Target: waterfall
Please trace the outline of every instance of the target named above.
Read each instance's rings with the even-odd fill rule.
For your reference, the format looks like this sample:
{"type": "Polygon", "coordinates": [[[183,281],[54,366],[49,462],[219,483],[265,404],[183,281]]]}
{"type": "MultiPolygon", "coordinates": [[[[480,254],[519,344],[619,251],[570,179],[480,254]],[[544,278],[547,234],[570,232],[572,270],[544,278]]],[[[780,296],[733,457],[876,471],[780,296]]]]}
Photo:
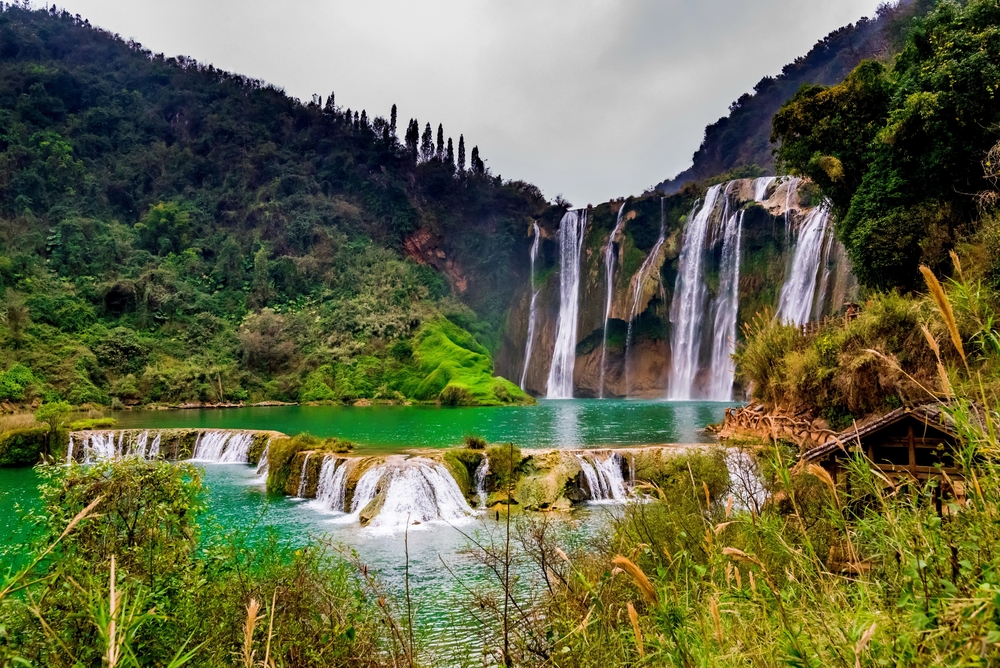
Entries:
{"type": "Polygon", "coordinates": [[[270,438],[261,455],[256,472],[257,475],[266,477],[269,472],[269,450],[271,442],[270,438]]]}
{"type": "Polygon", "coordinates": [[[771,185],[775,181],[777,177],[763,177],[754,179],[752,184],[754,189],[754,197],[755,201],[760,202],[764,201],[766,198],[767,191],[771,185]]]}
{"type": "Polygon", "coordinates": [[[596,456],[576,454],[579,463],[590,494],[590,501],[595,502],[612,502],[623,503],[628,500],[628,493],[622,472],[625,461],[618,452],[613,452],[608,456],[602,459],[596,456]]]}
{"type": "Polygon", "coordinates": [[[708,190],[700,208],[696,203],[684,234],[670,318],[673,328],[671,365],[668,396],[669,400],[682,401],[692,399],[698,367],[701,337],[701,327],[705,309],[706,289],[702,276],[703,252],[709,228],[709,223],[722,189],[722,185],[715,185],[708,190]]]}
{"type": "Polygon", "coordinates": [[[345,505],[347,476],[357,463],[358,459],[339,459],[333,455],[325,457],[320,471],[315,499],[312,505],[321,510],[341,513],[345,512],[345,505]]]}
{"type": "Polygon", "coordinates": [[[487,501],[486,479],[489,472],[489,461],[487,456],[483,454],[482,459],[474,474],[474,481],[479,509],[485,509],[487,501]]]}
{"type": "Polygon", "coordinates": [[[817,279],[821,269],[820,265],[826,241],[830,212],[825,204],[811,210],[803,223],[796,246],[790,274],[781,289],[777,313],[778,319],[796,325],[802,325],[810,319],[816,297],[817,279]]]}
{"type": "Polygon", "coordinates": [[[735,349],[736,332],[739,303],[739,286],[742,226],[745,212],[741,210],[728,217],[724,222],[721,264],[719,270],[719,292],[713,308],[714,322],[714,331],[709,383],[707,398],[714,401],[731,401],[735,370],[732,355],[735,349]]]}
{"type": "Polygon", "coordinates": [[[559,231],[560,267],[560,306],[554,350],[547,383],[547,399],[570,399],[573,395],[573,375],[575,364],[577,337],[581,257],[588,215],[585,209],[566,212],[561,221],[559,231]]]}
{"type": "Polygon", "coordinates": [[[368,526],[377,529],[389,530],[434,521],[453,522],[469,518],[473,513],[458,485],[443,465],[421,457],[407,458],[395,456],[365,472],[358,481],[351,507],[351,519],[356,519],[368,504],[381,494],[382,503],[377,515],[370,520],[368,526]]]}
{"type": "Polygon", "coordinates": [[[529,308],[529,317],[525,349],[524,362],[519,387],[524,390],[532,352],[536,323],[536,304],[538,295],[541,289],[535,289],[535,266],[540,245],[540,230],[538,224],[534,221],[533,226],[534,237],[530,252],[530,288],[532,292],[529,308]]]}
{"type": "Polygon", "coordinates": [[[253,434],[249,432],[237,432],[217,430],[210,430],[201,433],[197,438],[190,460],[195,461],[217,463],[246,463],[249,458],[249,450],[253,441],[253,434]]]}
{"type": "Polygon", "coordinates": [[[307,452],[304,458],[296,495],[297,498],[304,498],[307,485],[307,468],[309,459],[313,453],[311,452],[307,452]]]}
{"type": "Polygon", "coordinates": [[[607,329],[612,307],[614,266],[617,255],[615,251],[615,241],[622,228],[624,220],[623,213],[627,202],[623,201],[618,213],[615,227],[609,237],[606,246],[604,259],[606,278],[606,303],[604,323],[602,337],[599,390],[599,398],[604,398],[604,385],[606,361],[607,335],[607,329]]]}
{"type": "Polygon", "coordinates": [[[637,310],[643,291],[648,272],[656,262],[665,239],[666,230],[665,223],[665,198],[661,198],[661,224],[658,239],[643,262],[638,272],[634,278],[635,282],[630,309],[626,339],[625,365],[626,381],[626,396],[629,392],[628,369],[628,360],[631,343],[633,323],[638,315],[637,310]]]}

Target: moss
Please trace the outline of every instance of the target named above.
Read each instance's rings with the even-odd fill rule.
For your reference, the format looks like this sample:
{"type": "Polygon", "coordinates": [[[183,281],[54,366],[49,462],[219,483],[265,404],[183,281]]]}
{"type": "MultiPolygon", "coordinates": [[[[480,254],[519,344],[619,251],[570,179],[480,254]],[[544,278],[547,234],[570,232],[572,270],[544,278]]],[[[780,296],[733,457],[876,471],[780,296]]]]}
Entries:
{"type": "Polygon", "coordinates": [[[493,376],[493,362],[487,350],[477,342],[472,335],[445,319],[441,318],[424,324],[416,335],[414,356],[424,376],[411,395],[418,400],[429,401],[439,401],[445,405],[459,406],[517,404],[529,404],[535,401],[507,379],[493,376]]]}
{"type": "Polygon", "coordinates": [[[267,433],[258,433],[253,436],[252,444],[248,452],[248,462],[253,465],[258,465],[269,442],[272,440],[273,436],[267,433]]]}
{"type": "Polygon", "coordinates": [[[483,459],[483,452],[465,448],[457,448],[446,451],[442,457],[442,462],[446,466],[465,496],[470,497],[475,493],[474,478],[475,472],[483,459]]]}
{"type": "MultiPolygon", "coordinates": [[[[354,448],[353,443],[335,438],[319,438],[306,433],[291,437],[276,438],[270,441],[268,452],[268,468],[267,491],[276,494],[284,493],[293,494],[297,491],[299,477],[301,473],[302,459],[296,459],[298,454],[307,451],[325,454],[343,454],[351,452],[354,448]]],[[[310,466],[315,465],[317,469],[315,473],[318,478],[318,469],[322,462],[322,457],[317,457],[315,462],[310,461],[310,466]]],[[[267,434],[261,434],[261,438],[267,438],[267,434]]],[[[315,495],[315,485],[311,491],[315,495]]]]}
{"type": "Polygon", "coordinates": [[[78,431],[98,429],[108,429],[113,428],[116,422],[112,417],[78,420],[70,423],[68,426],[69,431],[78,431]]]}
{"type": "Polygon", "coordinates": [[[494,491],[506,490],[509,481],[511,487],[516,484],[522,472],[521,466],[524,461],[520,448],[512,444],[490,446],[485,452],[490,462],[490,470],[487,480],[487,486],[489,490],[494,491]]]}
{"type": "Polygon", "coordinates": [[[46,424],[36,427],[29,427],[21,429],[17,429],[0,434],[0,467],[30,466],[36,464],[45,448],[49,428],[46,424]]]}

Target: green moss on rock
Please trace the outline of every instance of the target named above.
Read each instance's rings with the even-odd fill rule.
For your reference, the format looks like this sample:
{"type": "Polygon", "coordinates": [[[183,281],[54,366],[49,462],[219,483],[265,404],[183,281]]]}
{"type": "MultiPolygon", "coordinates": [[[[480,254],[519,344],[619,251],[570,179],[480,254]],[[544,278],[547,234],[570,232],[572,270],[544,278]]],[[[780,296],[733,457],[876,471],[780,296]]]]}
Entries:
{"type": "Polygon", "coordinates": [[[0,434],[0,467],[30,466],[36,464],[45,448],[49,427],[45,425],[34,427],[29,427],[10,431],[0,434]]]}

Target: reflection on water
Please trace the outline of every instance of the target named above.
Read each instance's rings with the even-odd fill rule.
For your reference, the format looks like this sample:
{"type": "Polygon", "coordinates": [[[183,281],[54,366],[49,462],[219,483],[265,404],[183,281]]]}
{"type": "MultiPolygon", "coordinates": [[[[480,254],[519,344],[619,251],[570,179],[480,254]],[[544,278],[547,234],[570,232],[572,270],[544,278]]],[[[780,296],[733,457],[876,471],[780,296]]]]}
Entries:
{"type": "Polygon", "coordinates": [[[113,415],[121,428],[150,428],[189,427],[219,429],[271,429],[291,434],[307,431],[319,436],[339,436],[364,446],[364,451],[373,452],[415,447],[443,447],[459,443],[466,434],[477,434],[495,443],[512,442],[522,447],[599,447],[677,443],[702,443],[714,440],[703,432],[705,425],[722,421],[727,404],[708,402],[678,402],[615,400],[541,400],[536,407],[442,408],[430,406],[345,407],[321,406],[256,407],[236,409],[157,411],[116,411],[113,415]]]}

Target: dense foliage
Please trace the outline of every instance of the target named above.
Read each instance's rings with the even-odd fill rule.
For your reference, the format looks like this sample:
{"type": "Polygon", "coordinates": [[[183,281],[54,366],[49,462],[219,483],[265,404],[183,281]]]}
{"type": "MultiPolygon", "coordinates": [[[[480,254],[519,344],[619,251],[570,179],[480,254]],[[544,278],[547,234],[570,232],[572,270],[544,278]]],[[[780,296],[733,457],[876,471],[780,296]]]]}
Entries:
{"type": "Polygon", "coordinates": [[[395,342],[409,342],[424,321],[444,315],[471,332],[489,349],[495,348],[515,275],[524,271],[530,217],[548,209],[537,188],[491,175],[475,146],[467,166],[464,138],[455,143],[412,119],[402,142],[397,138],[395,106],[387,119],[337,106],[333,94],[302,104],[274,87],[183,58],[164,58],[64,13],[7,6],[0,14],[0,283],[4,292],[2,400],[65,399],[75,404],[299,399],[308,375],[325,365],[353,365],[359,356],[385,360],[395,342]]]}
{"type": "Polygon", "coordinates": [[[899,54],[888,64],[871,61],[863,63],[842,83],[833,87],[805,86],[774,118],[774,137],[781,140],[779,157],[787,167],[814,180],[829,199],[837,218],[837,233],[846,246],[860,282],[875,288],[912,288],[918,284],[917,266],[922,263],[939,270],[947,264],[947,253],[960,237],[973,233],[980,204],[994,191],[989,153],[1000,137],[1000,105],[995,98],[1000,82],[1000,4],[994,0],[970,0],[966,3],[943,1],[913,25],[899,54]]]}

